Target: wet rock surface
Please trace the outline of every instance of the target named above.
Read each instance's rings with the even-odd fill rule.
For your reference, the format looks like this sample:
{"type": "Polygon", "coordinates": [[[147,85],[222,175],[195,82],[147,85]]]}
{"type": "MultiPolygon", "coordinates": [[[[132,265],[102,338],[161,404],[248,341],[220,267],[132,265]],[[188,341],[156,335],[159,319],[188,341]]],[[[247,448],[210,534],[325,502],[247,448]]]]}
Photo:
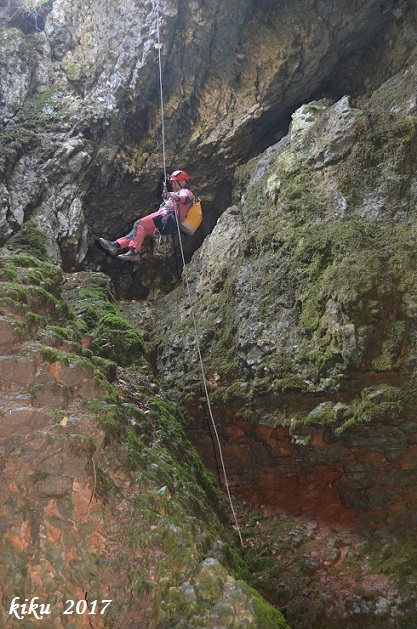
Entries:
{"type": "Polygon", "coordinates": [[[282,616],[248,585],[221,496],[187,440],[176,407],[163,398],[146,359],[140,337],[120,315],[108,276],[87,272],[65,276],[60,268],[33,256],[22,235],[19,248],[0,249],[0,310],[4,324],[0,360],[0,414],[1,526],[0,579],[1,586],[0,625],[14,627],[43,625],[55,628],[69,626],[67,615],[72,626],[98,628],[213,626],[288,627],[282,616]],[[118,368],[113,359],[120,356],[120,346],[133,351],[133,357],[124,351],[118,368]],[[105,344],[99,333],[105,320],[105,344]]]}
{"type": "Polygon", "coordinates": [[[359,535],[338,524],[329,527],[321,520],[315,520],[307,515],[291,516],[273,513],[266,508],[255,510],[246,504],[240,515],[245,524],[244,531],[248,557],[252,560],[252,577],[266,598],[284,610],[291,627],[338,627],[341,621],[347,627],[370,627],[376,624],[382,627],[411,626],[414,621],[415,600],[412,588],[402,592],[400,572],[410,568],[414,559],[406,560],[407,568],[397,569],[415,543],[415,537],[389,536],[383,530],[367,536],[359,535]]]}
{"type": "MultiPolygon", "coordinates": [[[[372,626],[380,617],[382,626],[407,626],[413,623],[414,600],[408,589],[402,592],[402,576],[411,566],[399,568],[395,555],[414,547],[415,511],[415,321],[414,317],[415,237],[415,54],[407,67],[365,98],[315,101],[296,110],[288,136],[237,172],[234,201],[186,269],[211,403],[218,426],[222,447],[235,495],[266,510],[272,518],[301,517],[322,527],[339,527],[353,537],[351,559],[361,545],[370,547],[371,572],[381,570],[381,579],[367,572],[357,554],[359,574],[351,574],[344,556],[334,552],[338,575],[347,588],[355,582],[363,594],[351,594],[351,601],[337,593],[338,609],[348,626],[372,626]],[[378,582],[369,602],[361,597],[378,582]]],[[[187,428],[204,461],[223,482],[219,459],[198,375],[199,368],[196,341],[186,289],[181,286],[156,305],[159,314],[156,345],[158,370],[171,392],[194,418],[187,428]]],[[[287,617],[300,627],[308,627],[309,594],[297,598],[297,584],[290,587],[295,607],[287,617]]],[[[306,550],[304,573],[317,579],[327,551],[320,542],[317,551],[306,550]]],[[[324,601],[314,626],[332,626],[330,606],[324,601]]],[[[317,585],[327,601],[333,600],[331,579],[326,577],[317,585]]]]}
{"type": "Polygon", "coordinates": [[[97,248],[98,236],[113,238],[128,230],[136,218],[158,208],[162,165],[155,3],[71,2],[58,0],[26,6],[1,4],[0,63],[0,241],[9,245],[1,255],[0,357],[2,444],[3,607],[14,597],[38,595],[52,602],[57,623],[66,600],[115,599],[105,620],[97,616],[98,627],[284,626],[286,622],[247,585],[248,581],[297,627],[347,627],[415,626],[416,377],[416,150],[416,10],[412,2],[300,2],[159,3],[168,169],[185,167],[203,200],[204,224],[193,238],[184,239],[186,271],[195,310],[205,372],[234,495],[253,505],[238,506],[250,563],[240,571],[229,529],[212,513],[212,500],[227,521],[218,495],[182,431],[180,415],[165,397],[179,402],[185,411],[187,432],[209,469],[219,476],[201,383],[191,312],[181,275],[178,238],[165,248],[146,242],[141,267],[122,265],[97,248]],[[163,386],[159,389],[144,355],[143,335],[163,386]],[[132,327],[122,320],[115,297],[150,301],[122,305],[132,327]],[[21,239],[21,226],[39,228],[46,243],[41,247],[34,230],[21,239]]]}

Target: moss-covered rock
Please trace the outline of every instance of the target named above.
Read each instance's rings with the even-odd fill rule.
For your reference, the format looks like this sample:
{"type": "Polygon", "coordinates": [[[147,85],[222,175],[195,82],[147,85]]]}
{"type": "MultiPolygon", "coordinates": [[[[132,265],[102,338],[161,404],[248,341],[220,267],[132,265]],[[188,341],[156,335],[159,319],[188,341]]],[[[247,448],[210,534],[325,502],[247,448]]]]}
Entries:
{"type": "MultiPolygon", "coordinates": [[[[412,209],[415,199],[415,178],[410,169],[413,158],[413,139],[417,126],[416,112],[408,107],[415,83],[408,72],[405,86],[402,72],[371,97],[352,104],[347,97],[334,104],[328,101],[311,104],[308,115],[303,111],[294,116],[294,127],[286,144],[251,166],[252,176],[242,195],[241,209],[243,222],[236,227],[237,210],[226,212],[201,253],[196,255],[188,271],[194,291],[192,297],[208,379],[215,373],[215,397],[232,385],[229,400],[233,399],[237,384],[246,382],[253,392],[253,383],[262,381],[263,390],[272,393],[258,409],[258,418],[274,413],[277,421],[282,421],[279,399],[287,391],[335,393],[344,389],[353,374],[372,372],[406,372],[413,369],[417,349],[415,343],[414,290],[417,259],[414,253],[413,236],[417,228],[412,209]],[[212,284],[203,281],[212,266],[212,284]],[[369,164],[359,160],[358,153],[369,156],[369,164]],[[229,250],[236,253],[229,265],[229,250]],[[397,96],[401,100],[397,107],[392,104],[397,96]],[[221,279],[222,269],[227,270],[226,279],[221,279]],[[215,243],[222,247],[221,257],[215,243]],[[197,272],[201,279],[193,280],[197,272]]],[[[192,328],[189,321],[185,294],[177,292],[176,316],[161,346],[160,366],[166,380],[178,382],[178,364],[186,365],[179,386],[182,395],[196,389],[191,380],[197,371],[192,328]]],[[[170,316],[164,312],[161,329],[170,316]]]]}
{"type": "Polygon", "coordinates": [[[164,397],[150,367],[139,333],[121,317],[107,277],[96,274],[74,274],[61,286],[62,271],[51,264],[13,247],[0,251],[0,270],[3,274],[0,324],[2,357],[1,372],[3,438],[1,445],[8,471],[1,488],[6,532],[0,554],[0,568],[7,576],[4,594],[7,607],[14,596],[42,596],[52,607],[50,622],[61,627],[61,599],[77,599],[81,583],[89,601],[103,600],[110,589],[112,600],[105,617],[108,626],[209,626],[217,619],[225,627],[252,627],[273,628],[286,625],[280,613],[275,610],[242,580],[248,576],[235,533],[229,526],[227,508],[212,475],[205,468],[184,432],[184,418],[176,405],[164,397]],[[29,542],[36,552],[26,552],[29,542]]]}
{"type": "Polygon", "coordinates": [[[45,235],[33,224],[29,222],[25,222],[21,227],[19,231],[9,238],[8,242],[8,246],[23,251],[28,255],[32,255],[40,260],[46,260],[47,256],[47,241],[45,235]]]}

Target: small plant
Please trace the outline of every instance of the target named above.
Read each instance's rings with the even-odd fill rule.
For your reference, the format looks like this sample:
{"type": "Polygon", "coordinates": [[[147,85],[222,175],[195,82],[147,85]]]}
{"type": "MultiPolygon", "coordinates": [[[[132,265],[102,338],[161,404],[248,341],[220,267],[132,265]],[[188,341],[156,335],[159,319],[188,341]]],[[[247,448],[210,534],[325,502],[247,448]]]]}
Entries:
{"type": "Polygon", "coordinates": [[[38,470],[29,478],[35,483],[46,480],[49,476],[49,473],[45,471],[39,470],[38,470]]]}

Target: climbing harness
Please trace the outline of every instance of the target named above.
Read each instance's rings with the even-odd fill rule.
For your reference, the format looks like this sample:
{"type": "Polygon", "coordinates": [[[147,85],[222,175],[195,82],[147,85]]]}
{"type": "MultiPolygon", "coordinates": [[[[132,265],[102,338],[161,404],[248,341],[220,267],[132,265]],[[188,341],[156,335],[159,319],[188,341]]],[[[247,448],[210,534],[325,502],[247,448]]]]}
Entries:
{"type": "MultiPolygon", "coordinates": [[[[183,267],[183,272],[187,293],[195,334],[196,347],[197,351],[208,412],[213,429],[217,445],[227,495],[231,510],[242,548],[244,547],[241,531],[231,496],[221,444],[216,424],[212,411],[199,341],[199,333],[193,307],[193,303],[188,278],[181,234],[181,225],[175,213],[178,237],[183,267]]],[[[160,23],[159,0],[156,0],[157,30],[157,41],[159,72],[160,101],[161,119],[162,151],[162,155],[164,178],[164,185],[166,185],[167,176],[166,171],[166,154],[165,141],[164,108],[161,54],[160,31],[160,23]]],[[[190,221],[190,230],[196,229],[190,221]]]]}
{"type": "Polygon", "coordinates": [[[165,236],[157,234],[153,240],[152,249],[152,254],[154,258],[161,259],[166,259],[172,256],[173,252],[173,240],[172,236],[165,236]]]}
{"type": "Polygon", "coordinates": [[[152,218],[155,225],[157,235],[162,236],[168,236],[176,231],[176,214],[172,211],[168,210],[152,218]]]}

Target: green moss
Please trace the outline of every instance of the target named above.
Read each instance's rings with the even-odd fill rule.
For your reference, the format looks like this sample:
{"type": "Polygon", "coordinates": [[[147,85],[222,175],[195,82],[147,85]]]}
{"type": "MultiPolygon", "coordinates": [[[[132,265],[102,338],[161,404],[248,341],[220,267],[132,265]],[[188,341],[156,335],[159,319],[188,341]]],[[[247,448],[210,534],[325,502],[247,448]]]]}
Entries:
{"type": "MultiPolygon", "coordinates": [[[[177,525],[181,520],[181,511],[191,509],[195,516],[209,523],[214,530],[218,528],[218,521],[213,506],[226,518],[223,502],[213,477],[207,471],[185,435],[178,418],[176,407],[157,398],[153,398],[149,404],[151,412],[139,418],[140,426],[140,435],[136,434],[137,429],[128,424],[125,430],[128,447],[128,458],[131,470],[137,470],[135,480],[145,486],[149,483],[157,482],[159,487],[163,482],[173,497],[174,510],[180,508],[178,520],[174,520],[177,525]],[[150,433],[154,435],[151,443],[147,442],[145,435],[150,433]]],[[[128,411],[125,415],[125,422],[131,422],[131,416],[128,411]]],[[[151,508],[151,512],[158,514],[158,508],[151,508]]],[[[157,494],[153,497],[158,501],[162,497],[157,494]]],[[[150,498],[144,498],[147,502],[150,498]]]]}
{"type": "Polygon", "coordinates": [[[352,401],[349,405],[349,409],[345,414],[344,420],[341,426],[336,429],[336,434],[341,434],[345,430],[357,424],[380,424],[378,423],[392,424],[403,417],[405,407],[404,402],[404,394],[401,388],[391,386],[381,385],[380,386],[364,388],[361,393],[361,397],[352,401]]]}
{"type": "Polygon", "coordinates": [[[49,129],[53,129],[55,124],[60,121],[60,114],[58,108],[58,104],[54,97],[57,91],[56,85],[43,92],[35,92],[27,97],[19,114],[20,119],[27,127],[36,129],[39,124],[42,124],[43,128],[49,129]]]}
{"type": "Polygon", "coordinates": [[[94,355],[90,350],[90,356],[85,355],[85,357],[90,359],[93,365],[95,365],[106,377],[111,383],[116,377],[117,367],[117,363],[111,360],[94,355]]]}
{"type": "Polygon", "coordinates": [[[320,426],[325,426],[331,424],[335,422],[335,415],[334,406],[335,406],[333,402],[328,401],[320,404],[316,407],[310,412],[302,423],[319,425],[320,426]]]}
{"type": "Polygon", "coordinates": [[[385,575],[391,580],[400,593],[401,601],[399,607],[406,626],[414,626],[417,619],[415,590],[417,585],[417,541],[412,531],[405,533],[399,533],[393,538],[385,540],[377,534],[373,534],[370,540],[363,549],[364,554],[369,558],[371,568],[374,573],[385,575]]]}
{"type": "MultiPolygon", "coordinates": [[[[354,219],[340,223],[328,221],[296,228],[285,235],[288,245],[282,249],[279,274],[280,290],[290,294],[296,292],[301,305],[297,331],[302,335],[298,353],[299,360],[315,369],[315,379],[320,378],[338,362],[339,370],[346,369],[346,357],[332,348],[332,311],[327,309],[333,303],[339,326],[354,322],[359,327],[358,346],[360,354],[348,358],[358,364],[362,356],[368,354],[371,361],[381,352],[382,357],[373,367],[393,368],[398,367],[401,347],[405,332],[404,325],[399,322],[393,323],[389,321],[401,300],[401,293],[395,281],[391,264],[389,248],[385,249],[383,229],[377,221],[354,219]],[[387,338],[380,347],[376,341],[377,335],[387,338]]],[[[294,372],[294,367],[274,364],[274,372],[285,381],[294,372]]],[[[274,298],[270,289],[265,285],[265,294],[268,302],[274,298]]]]}
{"type": "MultiPolygon", "coordinates": [[[[294,408],[292,412],[291,430],[297,433],[301,426],[332,426],[336,434],[340,436],[347,430],[363,424],[372,424],[376,427],[382,424],[388,426],[397,425],[402,421],[413,418],[413,411],[416,401],[416,392],[413,384],[407,383],[400,386],[378,385],[363,388],[360,392],[360,396],[356,397],[352,395],[344,404],[336,406],[335,402],[330,400],[320,403],[314,409],[307,411],[300,402],[300,408],[294,408]]],[[[311,439],[311,434],[304,438],[311,439]]]]}
{"type": "Polygon", "coordinates": [[[95,466],[96,485],[95,489],[97,494],[106,505],[109,499],[112,494],[116,495],[120,493],[120,491],[117,485],[114,481],[110,474],[103,470],[100,466],[95,466]]]}
{"type": "Polygon", "coordinates": [[[81,288],[77,295],[71,298],[71,302],[72,308],[75,314],[84,321],[87,330],[91,331],[105,315],[120,315],[115,303],[110,300],[107,294],[103,289],[88,288],[81,288]]]}
{"type": "Polygon", "coordinates": [[[27,290],[27,299],[30,306],[36,312],[43,314],[47,314],[52,319],[57,319],[62,320],[63,318],[67,319],[71,319],[71,313],[66,302],[62,299],[58,299],[48,291],[43,288],[42,286],[32,285],[27,290]]]}
{"type": "Polygon", "coordinates": [[[93,343],[93,347],[99,355],[125,366],[144,361],[144,346],[143,341],[139,334],[118,314],[106,314],[98,321],[96,326],[92,331],[93,343]]]}
{"type": "MultiPolygon", "coordinates": [[[[66,302],[54,295],[59,295],[62,278],[62,270],[28,253],[21,252],[0,257],[0,272],[2,296],[0,305],[5,313],[11,314],[17,319],[21,319],[21,328],[30,333],[39,328],[45,328],[51,319],[66,319],[71,318],[66,302]]],[[[16,240],[23,249],[27,239],[37,236],[30,226],[16,235],[16,240]]]]}
{"type": "MultiPolygon", "coordinates": [[[[25,314],[25,322],[35,324],[34,317],[38,316],[37,325],[41,321],[40,317],[45,317],[45,322],[48,315],[52,318],[70,318],[70,314],[66,303],[61,299],[57,299],[53,294],[36,284],[43,283],[41,274],[34,279],[27,270],[24,274],[24,285],[18,283],[21,278],[19,272],[20,268],[13,265],[13,269],[17,272],[10,275],[15,276],[15,282],[0,282],[0,285],[3,290],[2,304],[17,315],[25,314]],[[30,317],[29,308],[32,316],[32,322],[28,321],[30,317]]],[[[5,271],[5,265],[1,269],[5,271]]]]}
{"type": "MultiPolygon", "coordinates": [[[[417,310],[416,277],[417,257],[415,251],[416,223],[411,212],[407,224],[397,219],[409,210],[409,193],[417,127],[415,118],[399,111],[400,103],[409,102],[415,90],[415,81],[398,79],[371,99],[361,99],[361,110],[356,110],[352,152],[324,171],[312,166],[309,144],[320,132],[327,114],[314,126],[314,132],[291,144],[270,164],[262,179],[246,188],[243,211],[251,256],[251,265],[264,303],[256,305],[259,316],[272,328],[277,304],[285,304],[292,316],[293,334],[297,348],[294,354],[276,347],[256,365],[257,372],[269,374],[269,389],[308,390],[325,386],[338,388],[344,375],[358,369],[388,371],[405,369],[409,356],[413,365],[415,352],[414,329],[417,310]],[[378,220],[365,211],[371,198],[381,205],[378,220]]],[[[211,372],[215,354],[222,356],[221,340],[215,349],[217,331],[200,313],[198,318],[203,330],[205,359],[211,372]]],[[[207,313],[212,314],[222,297],[206,295],[207,313]]],[[[228,336],[233,340],[235,327],[240,324],[235,313],[230,319],[228,336]]],[[[214,397],[225,400],[227,384],[220,381],[214,397]]],[[[190,376],[186,375],[186,390],[190,389],[190,376]]],[[[247,166],[245,177],[252,168],[253,163],[247,166]]],[[[232,298],[230,304],[236,313],[236,306],[232,298]]],[[[238,366],[235,380],[241,379],[238,366]]]]}
{"type": "Polygon", "coordinates": [[[83,406],[89,411],[94,413],[100,424],[106,434],[106,444],[115,441],[120,442],[124,436],[125,424],[123,410],[120,405],[120,401],[113,387],[109,384],[110,388],[109,395],[101,395],[92,400],[83,401],[83,406]]]}
{"type": "Polygon", "coordinates": [[[10,131],[0,136],[0,155],[6,155],[11,153],[15,156],[19,156],[25,152],[36,147],[38,138],[37,134],[33,131],[32,131],[19,127],[10,131]]]}
{"type": "Polygon", "coordinates": [[[409,82],[397,77],[384,87],[369,98],[360,99],[360,106],[364,114],[364,128],[360,129],[351,152],[335,169],[342,193],[351,205],[360,205],[370,190],[378,190],[378,196],[390,199],[391,209],[401,204],[404,178],[409,171],[411,162],[410,157],[414,150],[414,140],[416,133],[416,123],[414,117],[397,112],[393,116],[393,110],[397,108],[399,101],[404,103],[410,98],[414,88],[409,82]]]}
{"type": "Polygon", "coordinates": [[[70,451],[73,456],[78,456],[84,454],[92,455],[95,451],[97,446],[95,441],[93,437],[89,435],[77,435],[73,434],[68,438],[70,446],[70,451]]]}
{"type": "Polygon", "coordinates": [[[265,176],[264,188],[266,192],[259,196],[259,186],[249,187],[243,210],[244,218],[250,224],[251,246],[254,254],[261,254],[265,248],[279,252],[293,230],[303,226],[306,222],[310,224],[313,219],[323,218],[326,207],[326,202],[320,179],[305,166],[296,151],[287,150],[280,155],[265,176]],[[276,179],[276,188],[271,190],[268,186],[268,178],[276,179]]]}
{"type": "Polygon", "coordinates": [[[0,310],[1,314],[7,314],[18,317],[24,317],[29,309],[27,305],[16,300],[3,294],[0,298],[0,310]]]}
{"type": "Polygon", "coordinates": [[[33,330],[34,329],[45,327],[47,324],[47,318],[43,316],[29,311],[25,313],[24,322],[27,326],[29,328],[33,330]]]}
{"type": "Polygon", "coordinates": [[[14,266],[21,267],[28,269],[31,268],[44,268],[45,264],[35,257],[31,255],[27,254],[14,254],[12,260],[11,260],[14,266]]]}
{"type": "MultiPolygon", "coordinates": [[[[60,290],[62,279],[62,273],[61,269],[45,262],[39,262],[37,259],[30,256],[24,256],[23,265],[19,259],[20,256],[11,255],[7,257],[0,259],[0,279],[6,284],[13,286],[15,290],[20,290],[22,294],[26,295],[28,291],[27,286],[33,285],[30,289],[30,294],[34,293],[36,289],[43,290],[57,298],[60,296],[60,290]],[[16,287],[20,284],[20,289],[16,287]],[[27,264],[31,265],[28,268],[27,264]]],[[[24,295],[22,301],[27,301],[24,295]]]]}
{"type": "Polygon", "coordinates": [[[80,336],[77,330],[75,330],[71,327],[65,327],[54,325],[48,325],[46,329],[47,332],[50,332],[63,341],[74,341],[79,342],[79,338],[80,336]]]}
{"type": "Polygon", "coordinates": [[[71,63],[67,63],[64,67],[65,72],[68,80],[71,81],[76,81],[80,79],[81,78],[80,67],[78,64],[71,63]]]}
{"type": "Polygon", "coordinates": [[[285,620],[281,613],[270,605],[263,599],[259,595],[256,591],[246,586],[244,591],[253,596],[253,603],[257,620],[262,628],[267,629],[289,629],[290,627],[285,620]]]}
{"type": "Polygon", "coordinates": [[[40,260],[47,260],[47,241],[46,237],[42,232],[29,222],[25,222],[21,227],[20,230],[9,239],[7,243],[10,248],[10,246],[23,250],[28,254],[40,260]]]}
{"type": "MultiPolygon", "coordinates": [[[[199,340],[205,344],[206,352],[204,358],[205,373],[209,381],[213,380],[215,387],[212,393],[218,403],[225,404],[234,394],[238,388],[236,381],[239,368],[236,358],[236,337],[237,327],[235,318],[237,307],[236,291],[237,281],[237,268],[230,268],[220,281],[223,288],[213,295],[202,295],[194,306],[198,314],[199,328],[204,331],[204,338],[199,340]]],[[[179,395],[187,405],[199,404],[203,396],[200,365],[197,361],[197,353],[193,351],[187,364],[185,372],[176,384],[179,395]]],[[[172,325],[180,338],[185,333],[180,328],[181,320],[173,320],[172,325]]]]}
{"type": "Polygon", "coordinates": [[[382,345],[380,354],[372,362],[372,366],[375,370],[382,371],[389,371],[397,368],[401,365],[400,352],[406,337],[406,329],[404,321],[388,321],[384,327],[384,337],[382,340],[382,345]]]}
{"type": "Polygon", "coordinates": [[[91,362],[86,359],[77,356],[72,353],[68,353],[54,348],[48,347],[40,347],[39,350],[42,359],[50,363],[59,362],[66,365],[69,365],[73,363],[82,365],[91,371],[92,367],[91,362]]]}
{"type": "Polygon", "coordinates": [[[4,321],[8,323],[15,334],[22,339],[24,338],[25,334],[25,329],[21,322],[17,321],[12,317],[8,315],[2,315],[0,318],[4,321]]]}
{"type": "Polygon", "coordinates": [[[48,472],[39,470],[38,470],[30,477],[33,482],[36,483],[47,479],[49,476],[48,472]]]}
{"type": "MultiPolygon", "coordinates": [[[[0,257],[0,271],[15,272],[16,284],[5,282],[4,297],[25,307],[25,316],[37,317],[36,321],[44,327],[37,332],[36,343],[25,346],[25,355],[38,355],[45,361],[80,367],[97,380],[102,392],[96,399],[81,402],[81,407],[99,421],[106,434],[105,443],[107,462],[115,455],[120,474],[131,479],[129,510],[134,525],[130,527],[130,547],[144,550],[139,567],[132,568],[132,591],[136,582],[144,584],[147,566],[154,571],[155,613],[165,627],[178,617],[178,602],[173,593],[203,559],[212,553],[221,559],[225,575],[244,573],[244,563],[237,549],[237,537],[230,528],[227,509],[213,477],[205,468],[184,432],[184,418],[176,406],[154,393],[159,390],[146,358],[142,338],[121,316],[117,308],[104,290],[85,289],[72,296],[71,305],[81,323],[72,321],[70,309],[40,284],[44,264],[59,297],[61,290],[49,265],[39,261],[24,250],[5,259],[0,257]],[[116,365],[125,362],[132,366],[119,369],[121,376],[117,389],[104,380],[102,373],[115,375],[116,365]],[[84,357],[79,342],[81,333],[87,330],[93,339],[88,358],[84,357]],[[45,346],[45,341],[71,348],[68,352],[45,346]],[[51,314],[51,310],[59,312],[59,322],[51,314]]],[[[95,463],[101,452],[91,459],[97,445],[92,435],[69,434],[61,429],[62,410],[48,409],[55,417],[54,434],[47,434],[46,445],[52,449],[64,445],[72,456],[89,458],[89,474],[95,477],[95,491],[104,503],[120,491],[108,472],[95,463]]],[[[216,365],[231,386],[237,365],[221,359],[216,365]]],[[[66,518],[73,518],[73,501],[67,497],[55,501],[59,512],[66,518]]],[[[59,567],[63,560],[57,545],[49,544],[45,555],[59,567]]],[[[272,622],[272,612],[258,602],[259,612],[263,622],[272,622]]],[[[47,479],[41,472],[32,476],[33,483],[47,479]]],[[[198,618],[199,606],[191,607],[187,613],[198,618]]],[[[242,599],[245,604],[255,594],[249,589],[242,599]]],[[[95,561],[89,556],[82,556],[83,563],[95,561]]],[[[234,289],[230,286],[229,297],[234,289]]]]}
{"type": "Polygon", "coordinates": [[[27,304],[26,297],[26,292],[24,287],[14,283],[10,282],[0,282],[0,287],[2,295],[7,297],[14,301],[22,302],[23,304],[27,304]]]}
{"type": "MultiPolygon", "coordinates": [[[[72,310],[76,318],[78,327],[81,332],[91,334],[92,340],[91,351],[103,359],[110,361],[121,366],[141,365],[145,368],[150,368],[145,355],[145,349],[142,337],[138,333],[121,315],[116,305],[107,292],[101,288],[86,287],[76,293],[68,292],[66,296],[70,298],[72,310]]],[[[110,362],[106,366],[110,369],[110,362]]]]}

